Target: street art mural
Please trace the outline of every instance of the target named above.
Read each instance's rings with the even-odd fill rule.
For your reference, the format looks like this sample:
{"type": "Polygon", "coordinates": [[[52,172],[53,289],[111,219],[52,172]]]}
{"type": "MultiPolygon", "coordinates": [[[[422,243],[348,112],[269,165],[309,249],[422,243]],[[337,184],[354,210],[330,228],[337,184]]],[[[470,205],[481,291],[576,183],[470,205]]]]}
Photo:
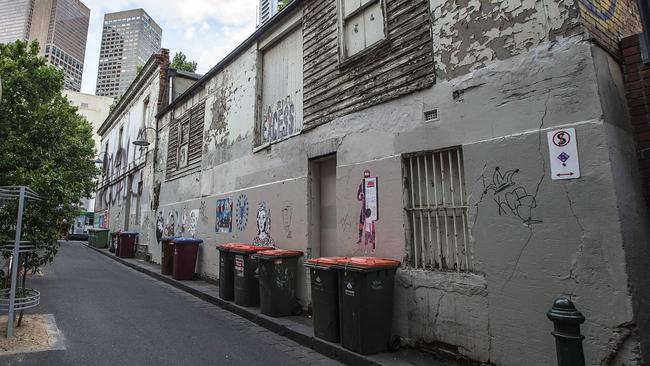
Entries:
{"type": "Polygon", "coordinates": [[[294,103],[288,95],[286,98],[281,100],[274,104],[268,106],[265,110],[263,116],[262,131],[262,143],[268,143],[291,135],[298,131],[296,124],[296,112],[294,103]]]}
{"type": "Polygon", "coordinates": [[[192,237],[195,237],[197,231],[199,219],[199,214],[200,210],[199,209],[195,209],[190,211],[189,218],[189,225],[188,229],[189,233],[192,237]]]}
{"type": "Polygon", "coordinates": [[[358,228],[358,239],[357,244],[359,244],[364,253],[370,252],[374,253],[376,249],[376,223],[379,219],[378,188],[378,177],[371,177],[371,171],[365,170],[363,174],[363,178],[357,190],[357,199],[360,203],[360,208],[358,228]]]}
{"type": "Polygon", "coordinates": [[[283,204],[282,215],[283,225],[285,232],[286,237],[288,238],[292,238],[291,227],[291,223],[293,211],[292,203],[289,201],[285,201],[283,204]]]}
{"type": "Polygon", "coordinates": [[[533,211],[537,206],[536,198],[528,193],[525,187],[517,184],[514,179],[515,175],[519,173],[519,169],[509,170],[504,172],[499,167],[495,167],[491,181],[484,181],[484,195],[491,194],[494,201],[497,204],[499,216],[513,216],[519,218],[526,226],[543,222],[533,218],[533,211]]]}
{"type": "Polygon", "coordinates": [[[164,235],[167,236],[177,236],[178,228],[177,229],[178,219],[178,214],[177,210],[173,209],[172,208],[168,214],[167,219],[165,226],[165,230],[164,235]]]}
{"type": "Polygon", "coordinates": [[[253,245],[258,246],[264,246],[275,247],[276,244],[270,233],[271,229],[271,210],[265,202],[261,202],[258,207],[256,214],[257,235],[255,237],[252,242],[253,245]]]}
{"type": "Polygon", "coordinates": [[[187,211],[186,207],[183,207],[182,212],[179,231],[180,233],[184,233],[188,231],[189,226],[188,225],[188,218],[187,211]]]}
{"type": "Polygon", "coordinates": [[[585,10],[594,16],[598,19],[602,21],[610,21],[615,15],[617,10],[618,0],[579,0],[585,10]]]}
{"type": "Polygon", "coordinates": [[[165,228],[164,218],[164,214],[163,210],[159,210],[157,214],[156,225],[156,238],[159,243],[164,234],[165,228]]]}
{"type": "Polygon", "coordinates": [[[235,208],[235,221],[237,229],[242,232],[246,229],[248,221],[249,209],[248,197],[244,194],[240,194],[237,198],[235,208]]]}
{"type": "Polygon", "coordinates": [[[216,226],[215,231],[219,233],[227,233],[232,232],[232,214],[233,204],[232,199],[228,198],[217,200],[216,211],[216,226]]]}

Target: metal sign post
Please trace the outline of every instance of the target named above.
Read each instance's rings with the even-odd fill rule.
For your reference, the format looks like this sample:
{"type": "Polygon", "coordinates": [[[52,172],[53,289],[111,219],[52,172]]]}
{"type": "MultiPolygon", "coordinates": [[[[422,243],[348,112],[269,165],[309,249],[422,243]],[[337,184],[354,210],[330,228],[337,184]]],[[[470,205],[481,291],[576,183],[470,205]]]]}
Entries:
{"type": "Polygon", "coordinates": [[[13,336],[15,295],[16,294],[17,280],[17,273],[19,262],[19,253],[21,237],[23,213],[25,193],[25,187],[20,187],[19,202],[14,246],[12,254],[11,275],[11,288],[10,293],[7,326],[7,336],[8,338],[13,336]]]}

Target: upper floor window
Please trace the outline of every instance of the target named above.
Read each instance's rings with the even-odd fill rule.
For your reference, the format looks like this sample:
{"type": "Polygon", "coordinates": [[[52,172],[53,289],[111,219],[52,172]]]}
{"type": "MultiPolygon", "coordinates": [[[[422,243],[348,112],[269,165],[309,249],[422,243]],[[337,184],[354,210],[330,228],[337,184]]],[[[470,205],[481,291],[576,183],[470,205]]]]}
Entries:
{"type": "Polygon", "coordinates": [[[205,102],[201,102],[191,108],[181,116],[173,119],[170,124],[169,133],[167,159],[167,180],[178,178],[194,172],[200,170],[202,158],[202,147],[205,106],[205,102]]]}
{"type": "Polygon", "coordinates": [[[385,39],[385,20],[382,0],[341,0],[342,32],[343,40],[342,44],[343,48],[343,59],[348,58],[357,54],[385,39]]]}

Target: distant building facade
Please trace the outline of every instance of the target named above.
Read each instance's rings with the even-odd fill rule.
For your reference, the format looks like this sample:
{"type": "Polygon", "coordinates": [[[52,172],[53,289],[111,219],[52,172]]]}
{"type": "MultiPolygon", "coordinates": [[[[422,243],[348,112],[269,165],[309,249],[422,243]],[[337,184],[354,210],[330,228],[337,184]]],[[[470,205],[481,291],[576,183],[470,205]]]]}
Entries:
{"type": "Polygon", "coordinates": [[[78,0],[0,0],[0,43],[7,43],[19,40],[38,40],[41,46],[40,53],[46,58],[48,62],[64,72],[64,89],[76,91],[80,91],[82,78],[89,22],[90,9],[78,0]]]}
{"type": "Polygon", "coordinates": [[[124,94],[131,83],[137,76],[137,68],[144,65],[152,54],[156,53],[160,48],[162,36],[162,28],[142,9],[131,10],[105,14],[104,19],[97,78],[96,95],[117,98],[124,94]]]}

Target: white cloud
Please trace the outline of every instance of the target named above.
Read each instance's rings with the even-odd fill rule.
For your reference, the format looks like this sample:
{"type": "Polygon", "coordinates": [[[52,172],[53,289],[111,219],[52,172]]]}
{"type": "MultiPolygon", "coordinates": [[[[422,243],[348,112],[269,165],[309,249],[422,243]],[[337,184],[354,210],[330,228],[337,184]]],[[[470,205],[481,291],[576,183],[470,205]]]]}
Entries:
{"type": "Polygon", "coordinates": [[[162,47],[169,48],[172,55],[181,50],[190,59],[198,62],[197,72],[204,73],[218,62],[255,30],[257,0],[240,0],[236,1],[218,0],[186,0],[182,1],[160,0],[112,0],[108,2],[104,0],[82,0],[91,10],[91,15],[83,77],[82,92],[94,93],[95,88],[103,19],[104,13],[139,8],[143,8],[163,29],[162,47]]]}

